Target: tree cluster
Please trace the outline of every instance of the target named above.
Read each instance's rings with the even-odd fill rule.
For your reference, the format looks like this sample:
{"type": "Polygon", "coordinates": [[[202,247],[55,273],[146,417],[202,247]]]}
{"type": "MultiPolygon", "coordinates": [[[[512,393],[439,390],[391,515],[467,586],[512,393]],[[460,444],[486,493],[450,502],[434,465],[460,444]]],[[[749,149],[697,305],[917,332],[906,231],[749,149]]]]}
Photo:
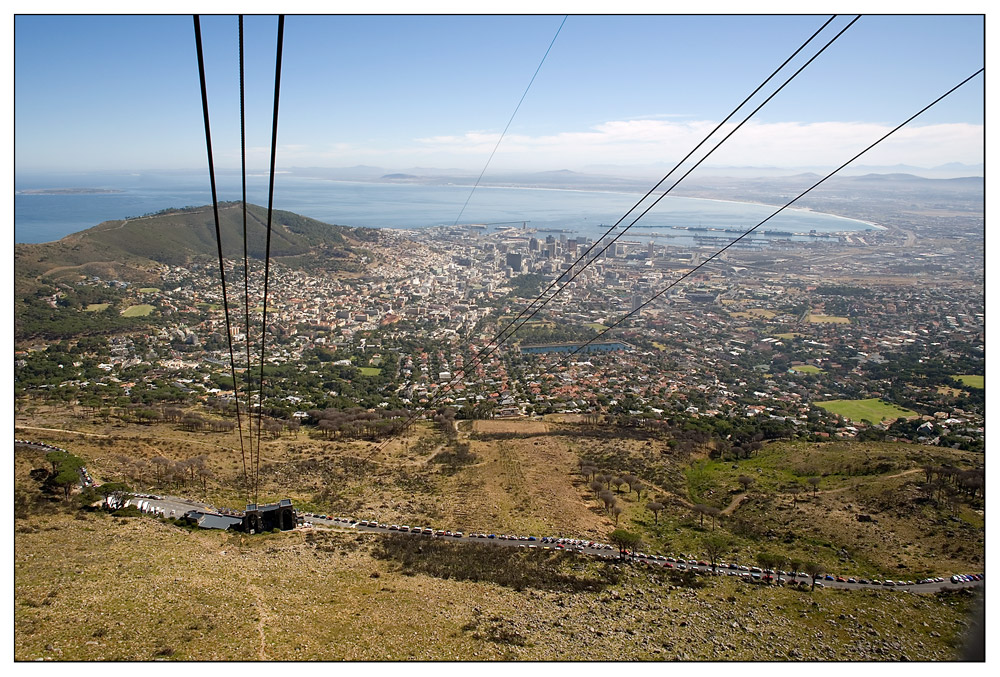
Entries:
{"type": "Polygon", "coordinates": [[[381,439],[395,434],[401,431],[410,413],[401,409],[383,409],[367,410],[356,407],[345,410],[331,409],[308,411],[308,422],[316,426],[326,439],[381,439]]]}

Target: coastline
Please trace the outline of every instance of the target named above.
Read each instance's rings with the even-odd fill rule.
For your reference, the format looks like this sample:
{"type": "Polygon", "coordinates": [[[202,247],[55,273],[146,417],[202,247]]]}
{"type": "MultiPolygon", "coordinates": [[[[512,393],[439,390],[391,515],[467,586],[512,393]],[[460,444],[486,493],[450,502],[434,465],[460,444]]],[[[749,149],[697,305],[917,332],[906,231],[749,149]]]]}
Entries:
{"type": "MultiPolygon", "coordinates": [[[[422,184],[334,179],[319,177],[296,177],[276,190],[284,196],[275,207],[330,223],[411,231],[450,223],[446,213],[458,208],[451,203],[465,198],[473,184],[422,184]],[[380,202],[379,192],[388,199],[380,202]]],[[[169,208],[205,203],[207,197],[194,181],[161,187],[156,183],[124,189],[90,188],[73,189],[55,188],[23,189],[15,192],[15,242],[30,243],[55,240],[105,222],[169,208]]],[[[561,228],[591,220],[612,222],[637,202],[648,204],[638,192],[558,187],[481,185],[483,199],[474,218],[485,221],[530,220],[561,228]],[[522,215],[510,219],[502,217],[518,201],[514,195],[503,197],[503,190],[517,191],[526,197],[522,215]],[[607,205],[602,197],[615,197],[607,205]]],[[[779,207],[765,203],[692,196],[667,195],[673,200],[661,204],[679,206],[690,200],[687,205],[726,205],[726,209],[713,215],[705,208],[705,218],[720,226],[731,226],[747,217],[735,214],[739,206],[774,209],[779,207]]],[[[812,215],[826,220],[812,227],[821,232],[858,232],[887,229],[883,226],[853,218],[794,206],[783,210],[787,214],[812,215]]],[[[696,207],[685,215],[653,212],[651,219],[661,216],[665,220],[698,219],[696,207]]],[[[803,224],[784,230],[809,231],[811,226],[803,224]]]]}

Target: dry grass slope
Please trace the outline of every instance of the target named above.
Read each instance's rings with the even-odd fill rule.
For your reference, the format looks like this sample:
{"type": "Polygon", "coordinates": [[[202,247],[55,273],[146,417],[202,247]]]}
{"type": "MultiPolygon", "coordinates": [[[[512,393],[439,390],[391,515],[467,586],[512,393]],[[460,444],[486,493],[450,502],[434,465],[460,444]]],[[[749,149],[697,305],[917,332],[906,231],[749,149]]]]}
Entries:
{"type": "MultiPolygon", "coordinates": [[[[491,551],[486,559],[460,544],[389,542],[378,536],[325,530],[300,531],[257,537],[186,530],[146,518],[125,519],[56,510],[34,514],[15,523],[15,657],[19,660],[239,660],[494,660],[636,659],[741,660],[945,660],[954,657],[973,604],[970,595],[919,596],[891,591],[855,593],[754,587],[725,578],[695,588],[663,571],[582,561],[543,550],[491,551]]],[[[580,458],[597,459],[608,471],[637,473],[647,484],[642,501],[622,494],[624,526],[647,535],[651,546],[696,548],[709,527],[700,528],[684,499],[693,458],[673,454],[660,439],[611,435],[578,423],[488,421],[460,430],[460,440],[469,442],[474,462],[452,467],[433,460],[448,443],[428,426],[415,426],[407,437],[374,454],[371,443],[327,442],[307,435],[264,441],[264,495],[269,499],[287,496],[314,510],[462,530],[606,537],[614,522],[598,507],[578,470],[580,458]],[[655,527],[644,504],[653,494],[671,499],[655,527]]],[[[785,532],[797,534],[791,548],[858,543],[850,556],[869,567],[921,566],[932,547],[950,567],[969,567],[982,550],[973,514],[942,527],[925,525],[937,512],[909,516],[921,450],[907,445],[826,445],[772,445],[734,471],[726,464],[705,466],[702,478],[728,502],[729,472],[752,472],[760,478],[759,494],[737,505],[736,516],[768,523],[777,540],[764,536],[766,548],[781,548],[785,532]],[[870,458],[872,474],[860,476],[825,475],[816,496],[802,494],[796,507],[777,488],[790,476],[835,470],[838,459],[862,466],[870,458]],[[861,505],[882,510],[873,526],[853,520],[861,505]],[[891,468],[876,471],[882,456],[891,459],[891,468]]],[[[240,505],[233,481],[240,464],[235,435],[186,432],[168,424],[119,428],[93,422],[79,412],[43,410],[21,421],[16,436],[49,441],[83,456],[97,479],[120,479],[120,454],[138,458],[206,456],[215,476],[204,497],[218,505],[240,505]]],[[[19,487],[30,483],[27,472],[44,464],[40,455],[17,451],[14,474],[19,487]]],[[[935,463],[962,461],[945,449],[935,463]]],[[[201,499],[200,485],[177,489],[201,499]]]]}

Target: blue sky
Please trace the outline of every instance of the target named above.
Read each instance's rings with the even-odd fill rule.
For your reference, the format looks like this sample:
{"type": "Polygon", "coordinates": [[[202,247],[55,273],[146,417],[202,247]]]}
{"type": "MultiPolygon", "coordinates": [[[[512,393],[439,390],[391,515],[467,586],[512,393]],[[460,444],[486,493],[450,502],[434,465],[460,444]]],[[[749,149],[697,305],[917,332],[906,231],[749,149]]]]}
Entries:
{"type": "MultiPolygon", "coordinates": [[[[278,168],[369,165],[401,170],[419,166],[480,170],[562,20],[562,15],[534,16],[287,16],[279,122],[278,168]]],[[[492,163],[490,172],[657,165],[676,161],[821,24],[827,16],[569,16],[492,163]]],[[[166,16],[17,16],[14,22],[15,171],[202,169],[206,163],[192,19],[189,15],[166,16]]],[[[712,157],[715,165],[811,167],[836,165],[985,64],[982,16],[865,16],[712,157]]],[[[934,166],[951,162],[983,162],[983,77],[979,77],[865,160],[865,164],[934,166]]],[[[239,167],[237,39],[236,16],[202,17],[216,162],[219,168],[239,167]]],[[[268,15],[246,17],[248,138],[252,170],[266,169],[270,134],[276,19],[268,15]]]]}

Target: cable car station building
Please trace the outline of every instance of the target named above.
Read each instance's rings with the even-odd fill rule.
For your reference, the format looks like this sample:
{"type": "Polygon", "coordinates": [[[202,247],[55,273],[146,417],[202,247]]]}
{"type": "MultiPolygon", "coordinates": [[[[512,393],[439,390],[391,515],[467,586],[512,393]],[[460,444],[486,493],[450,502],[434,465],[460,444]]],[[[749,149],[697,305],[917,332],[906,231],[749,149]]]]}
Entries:
{"type": "Polygon", "coordinates": [[[276,529],[284,531],[294,529],[297,522],[297,515],[290,499],[281,499],[279,502],[265,505],[247,504],[245,512],[233,511],[212,512],[204,510],[191,510],[185,516],[194,521],[202,528],[241,531],[248,534],[266,533],[276,529]]]}

